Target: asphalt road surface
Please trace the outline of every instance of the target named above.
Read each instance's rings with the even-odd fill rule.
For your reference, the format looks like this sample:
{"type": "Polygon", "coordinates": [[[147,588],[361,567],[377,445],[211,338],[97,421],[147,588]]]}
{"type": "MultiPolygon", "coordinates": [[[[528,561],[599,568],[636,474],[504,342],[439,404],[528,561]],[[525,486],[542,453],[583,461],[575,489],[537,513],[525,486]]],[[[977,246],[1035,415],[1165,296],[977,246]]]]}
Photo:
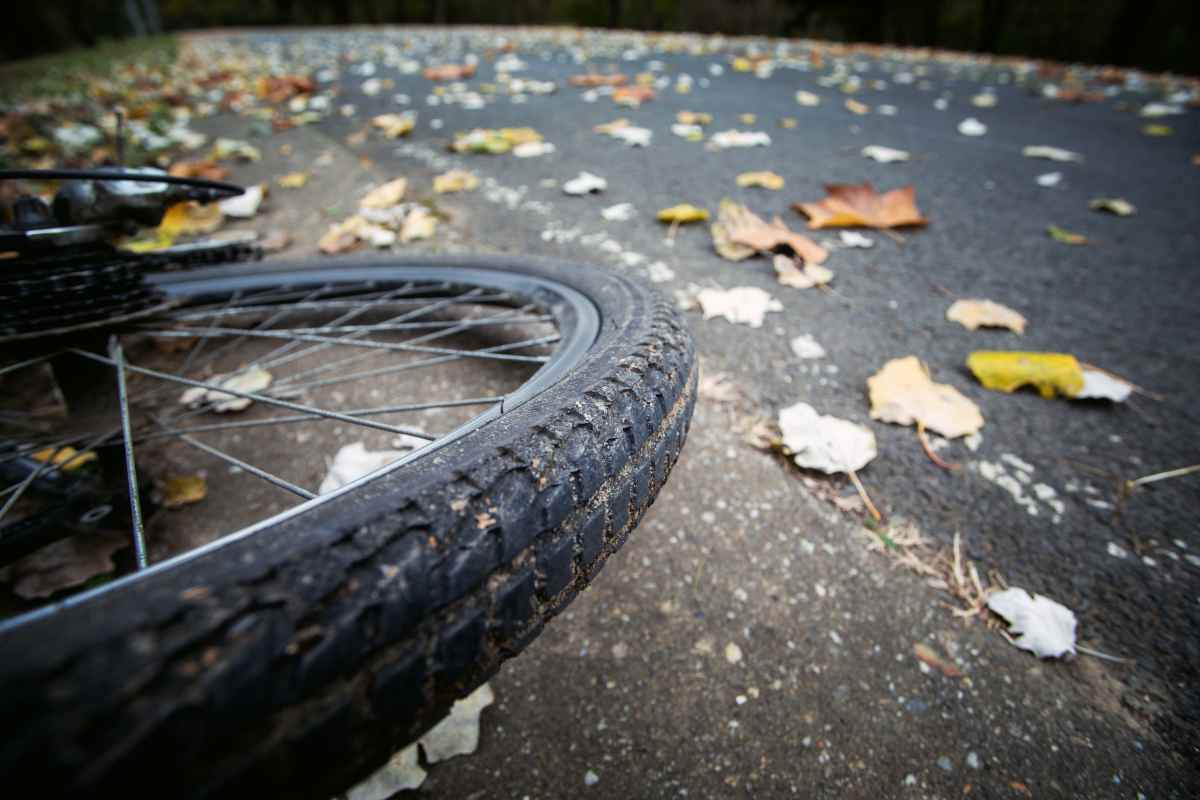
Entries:
{"type": "MultiPolygon", "coordinates": [[[[283,64],[313,67],[352,111],[278,136],[296,147],[234,174],[247,181],[297,168],[328,150],[342,167],[324,169],[273,220],[306,220],[291,255],[310,252],[324,226],[346,215],[368,182],[402,175],[447,218],[430,249],[502,251],[561,257],[660,281],[664,293],[699,286],[760,286],[783,304],[756,329],[688,313],[706,371],[727,373],[743,395],[736,403],[701,402],[681,464],[643,526],[590,590],[492,682],[499,701],[484,712],[479,752],[433,767],[420,794],[441,797],[979,796],[1195,797],[1200,738],[1200,474],[1155,482],[1121,500],[1121,481],[1200,462],[1200,311],[1200,165],[1200,123],[1195,107],[1162,119],[1141,118],[1137,110],[1164,97],[1159,84],[1133,81],[1094,103],[1048,99],[1042,85],[1067,85],[1069,78],[961,57],[852,53],[814,65],[799,45],[766,76],[731,69],[745,42],[697,54],[687,48],[700,41],[510,31],[512,79],[555,82],[554,93],[463,95],[497,81],[497,32],[361,31],[349,33],[242,34],[234,39],[283,64]],[[945,596],[877,550],[861,512],[842,513],[822,496],[855,494],[843,478],[803,473],[743,443],[738,424],[798,402],[872,427],[881,453],[860,476],[891,526],[910,525],[943,546],[960,536],[967,556],[1012,584],[1052,597],[1078,614],[1080,643],[1121,661],[1082,655],[1070,662],[1039,662],[981,623],[954,617],[945,596]],[[766,257],[735,263],[720,259],[703,224],[668,232],[654,212],[686,201],[715,211],[724,196],[803,231],[791,202],[818,200],[825,184],[863,181],[885,190],[912,183],[929,227],[891,237],[869,230],[872,249],[842,247],[835,231],[810,234],[831,246],[832,290],[781,287],[766,257]],[[986,421],[977,450],[951,441],[938,454],[962,467],[947,472],[924,455],[914,430],[869,420],[865,381],[890,359],[914,354],[978,404],[986,421]],[[1067,352],[1145,388],[1122,404],[988,392],[965,369],[966,356],[976,348],[1067,352]],[[532,126],[556,147],[537,158],[449,153],[453,131],[532,126]],[[651,72],[662,83],[656,99],[631,109],[566,85],[568,76],[587,71],[651,72]],[[1029,320],[1028,332],[970,331],[944,318],[950,301],[969,296],[1011,305],[1029,320]],[[705,134],[731,129],[766,131],[770,146],[714,151],[670,132],[678,110],[711,113],[705,134]],[[375,113],[416,111],[416,128],[404,139],[346,143],[375,113]],[[470,55],[480,61],[464,92],[431,83],[404,63],[460,63],[470,55]],[[429,178],[451,167],[471,169],[485,181],[475,193],[433,197],[429,178]],[[649,147],[633,147],[592,129],[621,117],[654,132],[649,147]],[[942,651],[965,675],[952,679],[912,657],[918,641],[942,651]],[[583,170],[607,179],[603,193],[571,198],[560,186],[583,170]],[[735,176],[770,169],[787,181],[781,192],[736,186],[735,176]],[[1026,145],[1050,145],[1081,153],[1078,163],[1024,158],[1026,145]],[[870,143],[911,151],[908,162],[881,165],[859,154],[870,143]],[[1124,197],[1138,212],[1122,218],[1088,209],[1095,197],[1124,197]],[[802,361],[788,342],[811,333],[828,354],[802,361]],[[1051,223],[1089,238],[1085,247],[1057,242],[1046,233],[1051,223]],[[635,206],[630,221],[607,221],[599,212],[620,202],[635,206]],[[958,133],[968,116],[987,125],[982,137],[958,133]],[[817,107],[798,104],[798,89],[820,95],[817,107]],[[970,98],[988,89],[996,105],[975,107],[970,98]],[[848,96],[871,107],[861,116],[843,106],[848,96]],[[1169,124],[1169,136],[1145,135],[1146,124],[1169,124]],[[1063,174],[1053,188],[1035,181],[1049,171],[1063,174]],[[853,96],[839,89],[853,76],[862,86],[853,96]],[[675,91],[681,73],[693,79],[689,93],[675,91]]],[[[244,134],[248,122],[229,116],[206,120],[207,129],[244,134]]]]}

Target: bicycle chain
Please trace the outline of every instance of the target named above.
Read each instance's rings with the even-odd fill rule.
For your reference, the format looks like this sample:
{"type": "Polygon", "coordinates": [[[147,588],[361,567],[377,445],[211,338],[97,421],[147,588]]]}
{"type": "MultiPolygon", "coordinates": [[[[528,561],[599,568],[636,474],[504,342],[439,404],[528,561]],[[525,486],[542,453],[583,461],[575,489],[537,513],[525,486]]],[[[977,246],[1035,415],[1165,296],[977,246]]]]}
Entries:
{"type": "Polygon", "coordinates": [[[145,282],[144,275],[149,272],[190,268],[213,264],[253,260],[261,256],[259,249],[247,243],[235,242],[189,252],[132,254],[108,248],[89,248],[66,254],[59,252],[0,263],[0,340],[64,334],[87,327],[125,321],[155,313],[170,306],[163,293],[145,282]]]}

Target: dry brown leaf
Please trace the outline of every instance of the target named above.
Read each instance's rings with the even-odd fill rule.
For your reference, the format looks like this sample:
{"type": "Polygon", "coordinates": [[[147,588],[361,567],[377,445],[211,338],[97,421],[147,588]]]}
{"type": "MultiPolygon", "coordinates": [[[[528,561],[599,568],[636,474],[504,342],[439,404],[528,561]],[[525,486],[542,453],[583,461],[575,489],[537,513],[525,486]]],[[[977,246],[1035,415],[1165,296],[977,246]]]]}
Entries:
{"type": "Polygon", "coordinates": [[[1008,307],[990,300],[982,299],[961,299],[956,301],[947,309],[946,320],[958,322],[970,330],[975,330],[981,327],[992,327],[1007,328],[1019,334],[1024,334],[1027,321],[1020,313],[1008,307]]]}
{"type": "Polygon", "coordinates": [[[398,178],[381,185],[370,191],[360,200],[359,207],[365,209],[385,209],[393,207],[401,202],[407,189],[407,180],[403,178],[398,178]]]}
{"type": "Polygon", "coordinates": [[[910,185],[881,194],[876,191],[868,181],[860,185],[826,184],[827,196],[818,202],[793,204],[793,209],[809,217],[809,229],[843,227],[867,227],[879,229],[926,225],[928,220],[922,216],[915,203],[915,188],[910,185]]]}
{"type": "Polygon", "coordinates": [[[101,532],[93,532],[62,539],[44,547],[12,563],[6,570],[14,593],[25,599],[35,599],[48,597],[63,589],[79,585],[96,576],[108,573],[115,569],[111,554],[127,546],[130,540],[127,535],[101,532]]]}
{"type": "Polygon", "coordinates": [[[572,75],[568,80],[571,86],[586,88],[592,88],[602,86],[611,86],[616,87],[625,85],[628,79],[626,75],[618,73],[611,74],[589,73],[572,75]]]}
{"type": "Polygon", "coordinates": [[[615,90],[612,96],[615,104],[636,107],[655,98],[656,94],[652,88],[647,86],[638,85],[636,86],[623,86],[615,90]]]}
{"type": "Polygon", "coordinates": [[[871,418],[902,425],[919,424],[947,438],[954,438],[977,432],[985,423],[978,406],[952,386],[932,382],[928,369],[915,355],[891,360],[877,373],[868,379],[871,418]]]}
{"type": "Polygon", "coordinates": [[[748,172],[739,174],[736,179],[738,187],[759,187],[771,190],[779,190],[783,188],[785,182],[783,177],[771,171],[758,171],[754,172],[748,172]]]}
{"type": "Polygon", "coordinates": [[[163,488],[163,505],[169,509],[178,508],[199,502],[207,496],[207,484],[204,475],[189,475],[187,476],[171,476],[165,480],[163,488]]]}
{"type": "Polygon", "coordinates": [[[177,162],[169,167],[168,174],[175,177],[190,178],[197,178],[216,181],[222,181],[229,177],[230,171],[227,167],[220,165],[213,159],[197,159],[177,162]]]}
{"type": "Polygon", "coordinates": [[[757,252],[767,252],[783,245],[787,246],[808,264],[820,264],[826,260],[829,252],[801,234],[791,231],[778,217],[771,223],[767,223],[743,205],[726,199],[719,206],[717,223],[712,226],[715,245],[722,256],[736,261],[749,256],[742,247],[757,252]]]}
{"type": "Polygon", "coordinates": [[[439,66],[426,68],[422,74],[426,79],[434,81],[453,81],[466,79],[472,77],[476,71],[476,64],[447,64],[439,66]]]}
{"type": "Polygon", "coordinates": [[[797,263],[797,259],[792,256],[777,254],[772,261],[780,284],[794,288],[806,289],[827,284],[833,279],[834,273],[825,267],[815,264],[797,263]]]}

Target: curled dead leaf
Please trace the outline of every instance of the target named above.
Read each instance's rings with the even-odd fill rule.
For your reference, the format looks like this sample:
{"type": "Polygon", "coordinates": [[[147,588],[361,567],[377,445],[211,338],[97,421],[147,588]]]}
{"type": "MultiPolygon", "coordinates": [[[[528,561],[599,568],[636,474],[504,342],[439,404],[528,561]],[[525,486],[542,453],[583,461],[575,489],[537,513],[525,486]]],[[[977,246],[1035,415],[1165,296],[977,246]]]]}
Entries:
{"type": "Polygon", "coordinates": [[[784,245],[808,264],[821,264],[828,258],[828,251],[803,235],[792,231],[778,218],[769,224],[752,212],[744,205],[725,199],[719,206],[717,223],[712,226],[714,245],[722,256],[731,260],[740,260],[747,257],[746,247],[753,252],[768,252],[784,245]]]}
{"type": "Polygon", "coordinates": [[[792,256],[778,254],[774,256],[773,263],[777,279],[780,284],[794,288],[806,289],[828,284],[834,278],[834,272],[820,265],[802,262],[797,263],[797,259],[792,256]]]}
{"type": "Polygon", "coordinates": [[[793,209],[809,217],[809,228],[814,229],[844,227],[868,227],[880,229],[926,225],[928,220],[922,216],[915,202],[915,188],[911,185],[879,194],[868,181],[860,185],[831,184],[826,186],[827,196],[820,201],[793,204],[793,209]]]}
{"type": "Polygon", "coordinates": [[[958,322],[970,330],[975,330],[981,327],[993,327],[1006,328],[1023,335],[1027,323],[1026,319],[1018,312],[1008,307],[990,300],[980,299],[961,299],[955,301],[946,311],[946,320],[958,322]]]}

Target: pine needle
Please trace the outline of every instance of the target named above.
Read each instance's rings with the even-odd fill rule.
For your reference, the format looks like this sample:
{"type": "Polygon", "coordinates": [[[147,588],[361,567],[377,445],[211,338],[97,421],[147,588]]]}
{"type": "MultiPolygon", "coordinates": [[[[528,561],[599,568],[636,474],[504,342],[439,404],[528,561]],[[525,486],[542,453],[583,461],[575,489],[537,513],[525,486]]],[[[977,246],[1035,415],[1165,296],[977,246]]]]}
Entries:
{"type": "Polygon", "coordinates": [[[868,510],[877,523],[882,522],[882,516],[870,498],[854,470],[847,471],[847,473],[868,510]]]}

